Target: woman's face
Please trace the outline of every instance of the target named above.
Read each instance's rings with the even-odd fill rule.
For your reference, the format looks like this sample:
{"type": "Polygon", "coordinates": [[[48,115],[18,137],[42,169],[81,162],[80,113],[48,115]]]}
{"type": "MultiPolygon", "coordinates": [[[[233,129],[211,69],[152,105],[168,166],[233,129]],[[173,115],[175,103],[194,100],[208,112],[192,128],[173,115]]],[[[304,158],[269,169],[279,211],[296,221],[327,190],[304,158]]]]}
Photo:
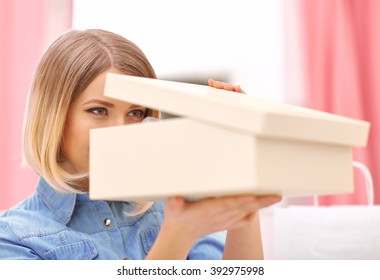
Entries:
{"type": "Polygon", "coordinates": [[[63,166],[66,170],[73,173],[89,171],[89,133],[90,129],[111,126],[123,125],[140,122],[144,119],[147,108],[106,97],[103,95],[106,73],[111,73],[122,74],[121,72],[113,68],[102,73],[94,79],[79,97],[71,105],[69,109],[64,129],[63,142],[63,152],[65,159],[63,166]]]}

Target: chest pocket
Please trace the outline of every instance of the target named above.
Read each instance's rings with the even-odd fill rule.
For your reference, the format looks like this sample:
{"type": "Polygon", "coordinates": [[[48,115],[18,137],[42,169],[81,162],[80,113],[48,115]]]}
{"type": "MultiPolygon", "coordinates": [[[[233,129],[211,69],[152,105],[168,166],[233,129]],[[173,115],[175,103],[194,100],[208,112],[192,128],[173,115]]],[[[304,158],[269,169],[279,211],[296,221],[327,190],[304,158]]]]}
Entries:
{"type": "Polygon", "coordinates": [[[145,253],[148,254],[155,241],[160,230],[160,227],[156,227],[146,231],[144,231],[140,233],[141,238],[145,253]]]}
{"type": "Polygon", "coordinates": [[[44,254],[44,257],[49,260],[90,260],[94,259],[98,255],[98,251],[92,241],[88,240],[84,240],[57,247],[50,250],[44,254]]]}

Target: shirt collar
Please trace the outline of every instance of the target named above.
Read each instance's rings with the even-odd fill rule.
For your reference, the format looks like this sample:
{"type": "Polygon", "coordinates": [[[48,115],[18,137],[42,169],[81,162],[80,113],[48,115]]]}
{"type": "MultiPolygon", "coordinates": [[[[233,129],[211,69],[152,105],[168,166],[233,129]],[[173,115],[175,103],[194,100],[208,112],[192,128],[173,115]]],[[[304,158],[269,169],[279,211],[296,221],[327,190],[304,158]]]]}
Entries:
{"type": "Polygon", "coordinates": [[[82,200],[89,200],[88,194],[65,193],[57,190],[50,186],[44,178],[40,177],[37,187],[37,192],[41,197],[44,202],[55,217],[57,221],[61,223],[66,225],[70,220],[74,210],[77,198],[77,196],[82,200]]]}

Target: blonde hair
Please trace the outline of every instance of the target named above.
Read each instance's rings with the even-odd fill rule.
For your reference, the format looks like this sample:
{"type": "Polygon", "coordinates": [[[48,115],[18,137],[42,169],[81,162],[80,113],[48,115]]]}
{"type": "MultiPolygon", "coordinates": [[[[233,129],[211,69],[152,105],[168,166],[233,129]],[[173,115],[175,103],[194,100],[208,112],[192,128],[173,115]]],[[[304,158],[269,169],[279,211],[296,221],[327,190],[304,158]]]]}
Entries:
{"type": "MultiPolygon", "coordinates": [[[[133,43],[119,35],[103,30],[87,30],[83,31],[73,30],[61,35],[47,50],[43,56],[37,68],[29,97],[24,123],[23,146],[23,162],[46,180],[51,186],[59,191],[81,193],[78,182],[86,179],[89,175],[84,173],[76,174],[70,174],[61,166],[63,133],[67,114],[71,104],[98,75],[111,67],[115,68],[128,75],[156,78],[154,70],[141,50],[133,43]]],[[[158,111],[148,109],[147,116],[159,117],[158,111]]]]}

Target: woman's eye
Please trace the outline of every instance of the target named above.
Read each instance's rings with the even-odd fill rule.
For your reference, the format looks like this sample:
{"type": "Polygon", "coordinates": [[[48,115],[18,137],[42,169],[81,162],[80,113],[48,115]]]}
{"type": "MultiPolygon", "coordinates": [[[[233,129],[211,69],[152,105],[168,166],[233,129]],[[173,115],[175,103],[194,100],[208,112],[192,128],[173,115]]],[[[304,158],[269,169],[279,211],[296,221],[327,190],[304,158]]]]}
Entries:
{"type": "Polygon", "coordinates": [[[93,108],[86,110],[91,113],[96,115],[101,116],[107,115],[108,111],[107,113],[107,109],[103,108],[93,108]]]}
{"type": "Polygon", "coordinates": [[[139,118],[143,118],[145,116],[145,112],[144,110],[136,109],[137,110],[133,110],[128,113],[128,117],[139,118]]]}

